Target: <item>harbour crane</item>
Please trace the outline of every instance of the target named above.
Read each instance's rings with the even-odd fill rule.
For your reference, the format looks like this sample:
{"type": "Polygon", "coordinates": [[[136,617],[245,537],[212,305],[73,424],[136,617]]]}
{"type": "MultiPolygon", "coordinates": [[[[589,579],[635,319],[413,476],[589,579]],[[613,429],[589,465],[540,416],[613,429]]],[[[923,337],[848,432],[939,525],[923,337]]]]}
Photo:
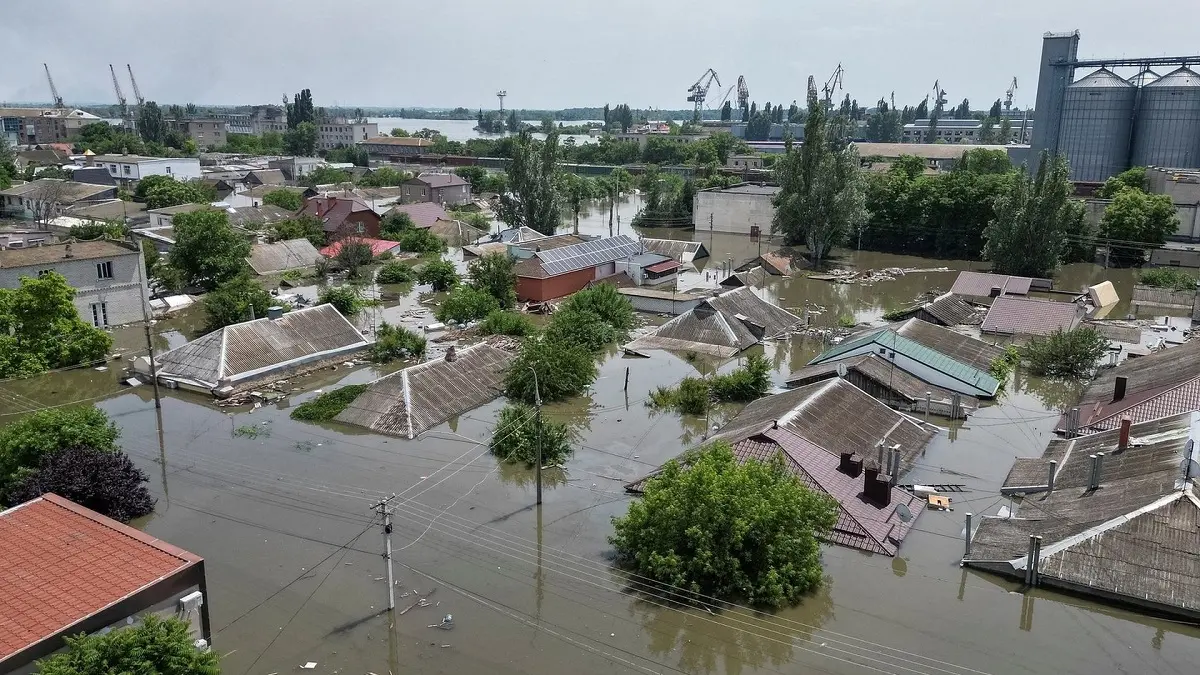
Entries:
{"type": "Polygon", "coordinates": [[[693,122],[699,122],[701,118],[701,111],[710,86],[715,81],[719,88],[721,85],[718,74],[710,67],[695,83],[688,88],[688,94],[687,101],[694,103],[694,107],[693,122]]]}
{"type": "Polygon", "coordinates": [[[139,89],[130,64],[127,64],[127,68],[130,78],[137,105],[139,110],[144,104],[144,99],[139,89]]]}
{"type": "Polygon", "coordinates": [[[843,66],[839,63],[831,76],[826,82],[823,88],[824,96],[824,100],[827,107],[832,107],[832,96],[834,91],[842,89],[844,70],[843,66]]]}
{"type": "Polygon", "coordinates": [[[502,113],[504,112],[504,99],[507,95],[507,90],[499,90],[496,94],[499,100],[499,112],[502,113]]]}
{"type": "Polygon", "coordinates": [[[117,99],[122,120],[126,120],[128,116],[128,108],[126,98],[121,90],[117,76],[116,77],[114,66],[110,63],[110,73],[112,77],[112,81],[117,99]]]}
{"type": "Polygon", "coordinates": [[[739,108],[744,109],[749,105],[750,97],[750,92],[744,76],[739,75],[737,82],[738,102],[739,108]]]}
{"type": "Polygon", "coordinates": [[[943,107],[948,102],[945,96],[947,92],[940,88],[940,80],[935,80],[933,91],[934,96],[933,101],[934,106],[938,108],[943,107]]]}
{"type": "Polygon", "coordinates": [[[57,109],[63,109],[65,106],[63,99],[59,94],[57,89],[54,83],[47,64],[43,63],[47,80],[48,81],[53,101],[53,107],[57,109]]]}
{"type": "Polygon", "coordinates": [[[732,92],[736,85],[731,85],[725,92],[717,106],[717,108],[722,108],[732,92]]]}
{"type": "Polygon", "coordinates": [[[1016,77],[1014,75],[1011,85],[1006,91],[1006,96],[1004,105],[1006,114],[1010,111],[1012,104],[1014,94],[1018,87],[1018,82],[1016,77]]]}

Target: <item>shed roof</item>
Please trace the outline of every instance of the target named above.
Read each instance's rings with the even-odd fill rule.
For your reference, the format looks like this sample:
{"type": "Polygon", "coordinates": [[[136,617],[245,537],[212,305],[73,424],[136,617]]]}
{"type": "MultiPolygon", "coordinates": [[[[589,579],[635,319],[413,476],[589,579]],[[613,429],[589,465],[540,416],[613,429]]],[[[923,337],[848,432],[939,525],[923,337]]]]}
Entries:
{"type": "MultiPolygon", "coordinates": [[[[865,354],[849,359],[806,366],[790,374],[787,379],[787,386],[792,387],[802,386],[838,376],[838,365],[844,365],[848,371],[855,371],[908,403],[913,403],[924,400],[926,393],[930,393],[935,401],[946,401],[951,399],[954,392],[928,383],[900,368],[894,367],[891,362],[875,354],[865,354]]],[[[971,408],[978,408],[978,401],[973,396],[963,396],[959,399],[964,407],[971,408]]]]}
{"type": "Polygon", "coordinates": [[[334,419],[338,421],[367,428],[377,432],[405,437],[410,439],[456,415],[469,411],[492,400],[502,393],[504,374],[515,354],[482,343],[457,350],[454,361],[443,358],[428,361],[390,374],[376,380],[334,419]]]}
{"type": "Polygon", "coordinates": [[[902,311],[902,316],[909,318],[922,311],[941,324],[946,326],[965,325],[976,325],[982,322],[983,314],[980,309],[953,293],[948,292],[928,302],[912,306],[902,311]]]}
{"type": "Polygon", "coordinates": [[[719,282],[720,287],[732,288],[762,286],[767,281],[768,273],[759,264],[749,269],[732,274],[719,282]]]}
{"type": "Polygon", "coordinates": [[[976,297],[989,297],[993,288],[1000,288],[1003,295],[1027,295],[1033,282],[1032,278],[968,271],[961,271],[956,279],[950,291],[958,295],[976,297]]]}
{"type": "Polygon", "coordinates": [[[328,353],[341,353],[367,346],[368,340],[330,304],[325,304],[286,313],[279,319],[262,318],[224,327],[181,346],[158,357],[158,372],[161,377],[191,383],[208,388],[216,388],[224,383],[245,380],[285,367],[294,362],[328,353]]]}
{"type": "Polygon", "coordinates": [[[153,585],[170,576],[202,562],[201,558],[58,496],[49,494],[0,512],[0,551],[4,551],[4,564],[0,566],[0,625],[0,670],[5,670],[4,661],[17,653],[57,635],[111,605],[153,585]]]}
{"type": "Polygon", "coordinates": [[[76,205],[64,211],[64,215],[81,218],[105,220],[114,219],[120,220],[127,218],[131,220],[139,218],[148,219],[146,205],[138,202],[129,202],[118,199],[114,199],[100,202],[76,205]]]}
{"type": "Polygon", "coordinates": [[[416,227],[424,229],[433,226],[438,220],[450,220],[451,218],[440,204],[433,202],[419,202],[408,204],[397,204],[387,211],[385,215],[389,215],[393,213],[403,213],[408,215],[416,227]]]}
{"type": "MultiPolygon", "coordinates": [[[[1116,428],[1121,417],[1128,416],[1136,423],[1200,409],[1200,340],[1192,340],[1179,346],[1170,348],[1142,357],[1127,360],[1114,368],[1102,370],[1096,379],[1087,386],[1078,405],[1080,431],[1085,432],[1116,428]],[[1125,394],[1118,400],[1114,400],[1116,381],[1119,376],[1125,378],[1125,394]]],[[[1065,430],[1065,420],[1060,420],[1058,430],[1065,430]]]]}
{"type": "Polygon", "coordinates": [[[113,186],[79,182],[61,179],[49,178],[42,178],[16,185],[0,191],[0,195],[7,196],[27,196],[36,200],[53,198],[56,202],[64,204],[82,201],[113,190],[113,186]]]}
{"type": "Polygon", "coordinates": [[[321,255],[308,239],[301,238],[270,243],[259,243],[252,246],[247,261],[256,274],[262,275],[282,272],[286,270],[310,267],[321,259],[321,255]]]}
{"type": "Polygon", "coordinates": [[[582,243],[594,239],[584,236],[567,233],[540,237],[524,241],[513,242],[513,245],[526,250],[533,251],[550,250],[582,243]]]}
{"type": "Polygon", "coordinates": [[[1005,354],[1003,348],[938,325],[913,318],[894,327],[896,333],[969,366],[984,371],[989,371],[994,361],[1005,354]]]}
{"type": "MultiPolygon", "coordinates": [[[[400,244],[394,241],[363,237],[354,239],[359,243],[364,243],[371,247],[373,257],[397,248],[400,244]]],[[[331,258],[337,255],[346,239],[340,239],[318,250],[320,255],[331,258]]]]}
{"type": "Polygon", "coordinates": [[[295,217],[295,213],[274,205],[265,204],[260,206],[254,206],[232,207],[224,209],[231,225],[249,230],[259,230],[266,226],[295,217]]]}
{"type": "Polygon", "coordinates": [[[1057,331],[1067,331],[1073,329],[1083,316],[1082,308],[1073,303],[1061,302],[1029,298],[1001,296],[994,299],[983,321],[981,328],[982,332],[1010,335],[1025,335],[1042,336],[1049,335],[1057,331]]]}
{"type": "Polygon", "coordinates": [[[249,181],[261,185],[280,185],[284,183],[285,177],[281,169],[257,169],[248,173],[246,177],[249,181]]]}

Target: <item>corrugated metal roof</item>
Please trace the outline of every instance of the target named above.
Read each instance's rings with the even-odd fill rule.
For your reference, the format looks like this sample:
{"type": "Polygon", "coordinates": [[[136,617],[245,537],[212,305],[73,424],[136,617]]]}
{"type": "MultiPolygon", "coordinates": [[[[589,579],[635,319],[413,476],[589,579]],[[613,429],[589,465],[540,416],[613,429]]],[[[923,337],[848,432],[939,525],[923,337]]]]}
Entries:
{"type": "Polygon", "coordinates": [[[253,245],[247,260],[254,272],[260,275],[275,273],[291,269],[311,267],[318,261],[322,259],[322,255],[311,243],[308,239],[301,238],[270,243],[262,243],[253,245]]]}
{"type": "Polygon", "coordinates": [[[451,218],[440,204],[433,202],[418,202],[410,204],[397,204],[387,211],[388,215],[395,213],[403,213],[408,215],[417,228],[428,228],[434,225],[438,220],[450,220],[451,218]]]}
{"type": "Polygon", "coordinates": [[[504,374],[514,358],[513,353],[481,343],[457,351],[455,360],[437,359],[406,368],[376,380],[334,419],[338,421],[367,428],[382,433],[412,438],[454,416],[471,410],[492,400],[502,393],[504,374]]]}
{"type": "Polygon", "coordinates": [[[1185,66],[1177,69],[1169,73],[1146,85],[1148,87],[1158,88],[1161,87],[1178,87],[1189,88],[1200,87],[1200,75],[1191,69],[1185,66]]]}
{"type": "Polygon", "coordinates": [[[1106,68],[1102,68],[1068,85],[1068,88],[1131,88],[1135,86],[1106,68]]]}
{"type": "Polygon", "coordinates": [[[990,371],[991,366],[996,359],[1004,355],[1004,349],[989,343],[937,325],[913,318],[895,327],[895,331],[900,335],[962,363],[982,371],[990,371]]]}
{"type": "Polygon", "coordinates": [[[801,318],[756,296],[751,289],[743,287],[731,290],[703,301],[694,309],[671,320],[653,332],[626,345],[631,350],[656,349],[675,351],[695,351],[727,358],[761,341],[746,322],[761,328],[764,339],[784,333],[802,322],[801,318]]]}
{"type": "MultiPolygon", "coordinates": [[[[1087,386],[1079,403],[1081,429],[1085,432],[1099,428],[1115,428],[1122,416],[1129,416],[1136,421],[1152,420],[1179,413],[1200,409],[1200,340],[1192,340],[1182,345],[1126,361],[1114,368],[1105,369],[1087,386]],[[1118,401],[1113,400],[1117,376],[1126,378],[1125,395],[1118,401]]],[[[1061,420],[1057,429],[1064,429],[1065,420],[1061,420]]]]}
{"type": "Polygon", "coordinates": [[[709,252],[702,242],[681,240],[642,238],[641,242],[647,251],[667,256],[685,263],[691,262],[695,259],[709,257],[709,252]]]}
{"type": "MultiPolygon", "coordinates": [[[[837,377],[838,366],[843,365],[850,371],[856,371],[882,388],[888,389],[909,403],[922,401],[927,392],[931,394],[933,401],[949,401],[954,392],[931,384],[900,368],[895,368],[891,362],[875,354],[865,354],[860,356],[848,359],[807,366],[790,374],[787,379],[787,387],[794,388],[837,377]]],[[[978,400],[973,397],[963,395],[959,400],[965,408],[978,408],[978,400]]]]}
{"type": "Polygon", "coordinates": [[[962,325],[973,325],[981,323],[982,319],[981,312],[974,306],[952,293],[947,293],[926,304],[921,308],[932,317],[947,326],[962,325]]]}
{"type": "Polygon", "coordinates": [[[1003,296],[995,298],[981,326],[982,332],[1010,335],[1023,335],[1042,336],[1049,335],[1059,330],[1066,331],[1073,329],[1082,317],[1082,308],[1072,303],[1050,301],[1030,298],[1007,297],[1003,296]]]}

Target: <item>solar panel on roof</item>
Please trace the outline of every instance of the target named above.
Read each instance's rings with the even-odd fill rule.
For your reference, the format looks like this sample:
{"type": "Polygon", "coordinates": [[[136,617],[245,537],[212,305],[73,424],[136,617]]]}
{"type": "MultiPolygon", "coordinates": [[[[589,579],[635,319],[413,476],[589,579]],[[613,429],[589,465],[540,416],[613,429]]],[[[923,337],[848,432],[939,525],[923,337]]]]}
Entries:
{"type": "Polygon", "coordinates": [[[538,252],[537,257],[541,260],[543,269],[552,276],[566,273],[614,261],[640,252],[640,245],[626,234],[614,237],[583,242],[574,245],[538,252]]]}

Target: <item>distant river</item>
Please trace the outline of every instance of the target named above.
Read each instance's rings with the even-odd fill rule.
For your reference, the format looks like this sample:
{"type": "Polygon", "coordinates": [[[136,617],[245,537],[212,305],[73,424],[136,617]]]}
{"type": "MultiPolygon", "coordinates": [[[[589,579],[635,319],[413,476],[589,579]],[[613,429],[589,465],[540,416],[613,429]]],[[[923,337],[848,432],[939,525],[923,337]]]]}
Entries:
{"type": "MultiPolygon", "coordinates": [[[[373,117],[368,120],[379,125],[379,134],[388,136],[393,128],[401,128],[411,133],[426,128],[437,130],[449,140],[463,142],[475,138],[499,138],[504,135],[482,134],[475,130],[476,120],[459,120],[373,117]]],[[[585,135],[564,135],[560,137],[560,143],[569,138],[574,138],[576,144],[594,142],[596,138],[585,135]]],[[[541,124],[540,120],[526,120],[526,123],[536,126],[541,124]]],[[[544,134],[536,133],[535,137],[544,138],[544,134]]],[[[569,124],[581,124],[585,122],[572,122],[569,124]]]]}

